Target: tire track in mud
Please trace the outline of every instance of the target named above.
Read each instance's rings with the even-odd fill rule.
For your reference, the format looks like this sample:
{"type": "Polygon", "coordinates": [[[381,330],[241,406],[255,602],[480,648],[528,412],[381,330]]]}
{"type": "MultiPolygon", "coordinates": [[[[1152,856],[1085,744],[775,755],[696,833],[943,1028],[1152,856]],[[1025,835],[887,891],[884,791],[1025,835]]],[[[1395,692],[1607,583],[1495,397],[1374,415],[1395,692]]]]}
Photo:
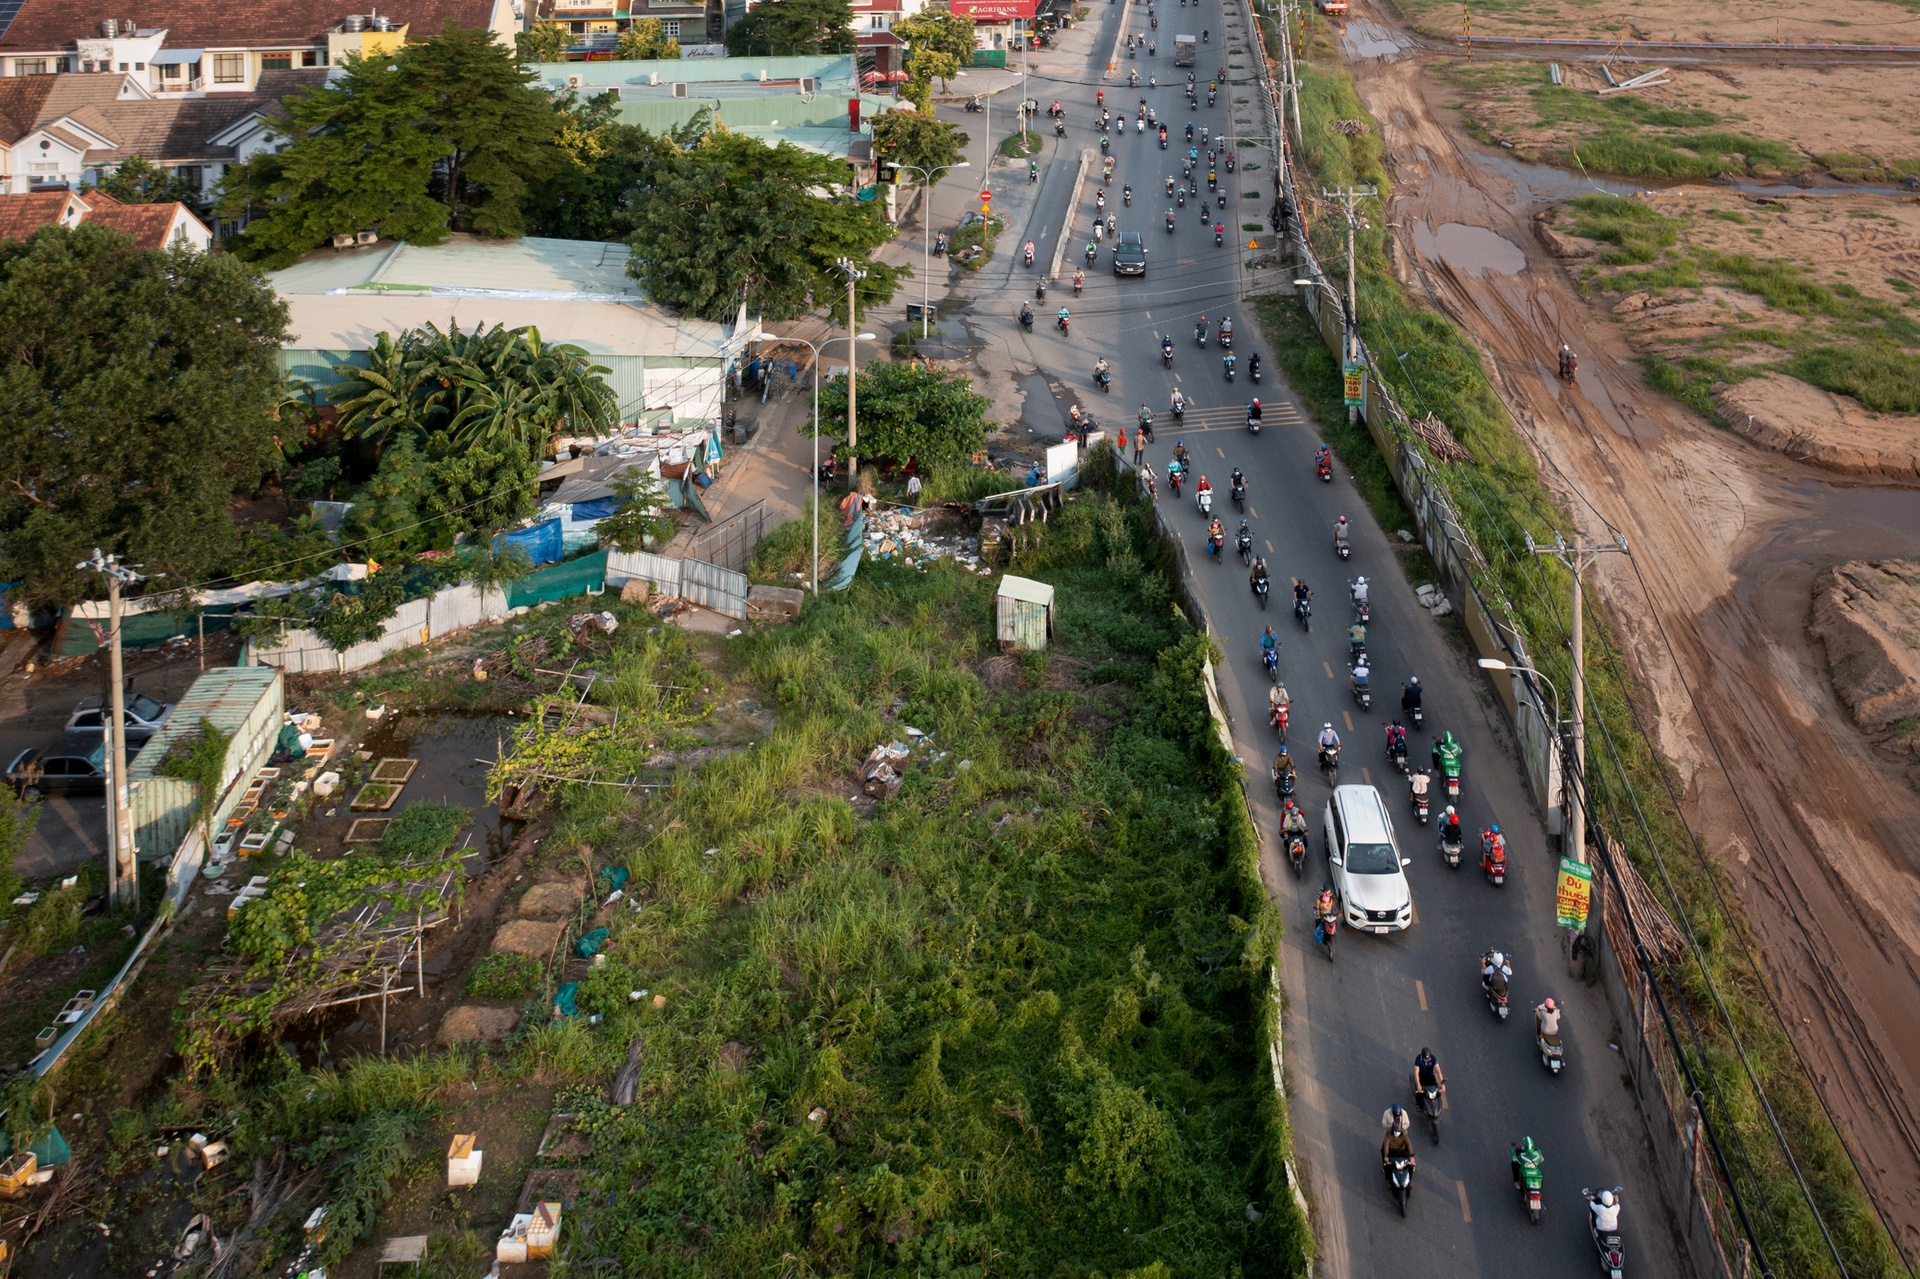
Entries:
{"type": "MultiPolygon", "coordinates": [[[[1591,582],[1637,675],[1652,695],[1650,730],[1681,778],[1689,819],[1739,895],[1789,1029],[1878,1200],[1912,1251],[1920,1247],[1920,932],[1920,803],[1881,771],[1828,692],[1822,657],[1804,633],[1806,595],[1771,608],[1749,589],[1761,550],[1833,520],[1796,465],[1745,445],[1644,388],[1638,363],[1616,330],[1595,320],[1561,266],[1532,235],[1531,209],[1514,207],[1514,184],[1481,165],[1436,119],[1423,94],[1419,58],[1350,60],[1361,96],[1381,128],[1394,185],[1395,268],[1468,330],[1516,421],[1524,425],[1547,483],[1587,537],[1617,526],[1637,553],[1632,566],[1604,560],[1591,582]],[[1410,227],[1419,220],[1489,228],[1522,248],[1528,265],[1518,274],[1465,270],[1417,255],[1410,227]],[[1583,360],[1578,386],[1563,387],[1549,364],[1561,340],[1573,341],[1583,360]],[[1717,712],[1710,740],[1693,711],[1717,712]]],[[[1372,20],[1397,28],[1395,20],[1373,8],[1372,20]]]]}

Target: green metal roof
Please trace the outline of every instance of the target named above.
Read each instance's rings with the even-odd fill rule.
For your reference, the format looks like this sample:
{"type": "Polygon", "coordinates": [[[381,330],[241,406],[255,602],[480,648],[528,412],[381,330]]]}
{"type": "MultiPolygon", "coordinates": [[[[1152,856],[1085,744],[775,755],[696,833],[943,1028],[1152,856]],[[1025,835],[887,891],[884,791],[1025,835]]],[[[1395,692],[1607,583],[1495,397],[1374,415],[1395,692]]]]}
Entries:
{"type": "Polygon", "coordinates": [[[201,720],[208,720],[228,736],[236,733],[283,674],[271,666],[217,668],[200,675],[176,704],[168,723],[145,744],[136,758],[129,763],[127,776],[130,783],[152,776],[175,742],[199,735],[201,720]]]}

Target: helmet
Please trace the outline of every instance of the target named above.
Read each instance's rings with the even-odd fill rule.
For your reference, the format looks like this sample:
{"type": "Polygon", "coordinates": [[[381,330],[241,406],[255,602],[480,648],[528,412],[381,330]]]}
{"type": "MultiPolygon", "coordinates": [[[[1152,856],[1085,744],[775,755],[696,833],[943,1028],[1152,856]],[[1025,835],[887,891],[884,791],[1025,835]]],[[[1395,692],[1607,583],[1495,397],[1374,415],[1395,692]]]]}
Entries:
{"type": "Polygon", "coordinates": [[[1556,1009],[1555,1001],[1549,996],[1544,1002],[1544,1009],[1550,1012],[1556,1009]]]}
{"type": "Polygon", "coordinates": [[[1338,522],[1343,524],[1347,522],[1347,517],[1343,514],[1338,517],[1338,522]]]}
{"type": "Polygon", "coordinates": [[[1252,402],[1254,407],[1258,407],[1260,404],[1258,397],[1255,397],[1252,402]]]}
{"type": "Polygon", "coordinates": [[[1417,686],[1419,682],[1417,675],[1413,676],[1410,676],[1408,682],[1410,686],[1417,686]]]}
{"type": "Polygon", "coordinates": [[[1448,805],[1445,810],[1445,814],[1448,816],[1455,816],[1455,809],[1453,805],[1448,805]]]}
{"type": "Polygon", "coordinates": [[[1530,1136],[1524,1137],[1520,1147],[1522,1152],[1531,1155],[1538,1155],[1538,1149],[1534,1141],[1530,1136]]]}
{"type": "Polygon", "coordinates": [[[1405,1112],[1401,1104],[1395,1101],[1391,1108],[1391,1112],[1396,1120],[1404,1116],[1405,1112]]]}
{"type": "Polygon", "coordinates": [[[1323,730],[1331,730],[1332,726],[1330,722],[1323,723],[1323,730]]]}
{"type": "Polygon", "coordinates": [[[1288,746],[1283,745],[1278,748],[1278,754],[1282,756],[1288,755],[1288,746]]]}
{"type": "Polygon", "coordinates": [[[1615,1198],[1611,1190],[1604,1190],[1599,1194],[1599,1199],[1602,1205],[1608,1207],[1614,1206],[1615,1198]]]}
{"type": "Polygon", "coordinates": [[[1498,824],[1493,824],[1490,828],[1491,834],[1498,835],[1501,833],[1498,824]]]}
{"type": "Polygon", "coordinates": [[[1366,585],[1367,579],[1363,576],[1359,576],[1356,581],[1356,585],[1366,585]]]}

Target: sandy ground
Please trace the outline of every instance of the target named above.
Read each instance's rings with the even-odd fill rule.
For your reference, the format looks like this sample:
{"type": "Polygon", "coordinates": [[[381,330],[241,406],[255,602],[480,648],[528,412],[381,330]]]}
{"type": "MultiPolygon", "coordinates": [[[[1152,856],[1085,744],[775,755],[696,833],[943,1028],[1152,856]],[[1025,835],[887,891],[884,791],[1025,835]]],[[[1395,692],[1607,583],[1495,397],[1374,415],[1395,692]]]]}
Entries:
{"type": "MultiPolygon", "coordinates": [[[[1382,127],[1397,192],[1393,216],[1411,281],[1466,325],[1486,354],[1498,387],[1535,444],[1545,475],[1590,538],[1621,530],[1637,554],[1605,558],[1591,580],[1651,695],[1654,732],[1685,786],[1688,815],[1708,848],[1718,852],[1747,910],[1797,1040],[1880,1200],[1913,1245],[1920,1246],[1920,996],[1920,804],[1901,778],[1882,766],[1833,693],[1820,652],[1805,632],[1814,575],[1845,555],[1822,547],[1878,542],[1920,549],[1920,500],[1910,493],[1840,490],[1649,393],[1622,332],[1595,314],[1529,227],[1534,185],[1439,122],[1417,57],[1353,59],[1363,98],[1382,127]],[[1519,270],[1485,255],[1465,269],[1419,253],[1414,226],[1485,228],[1525,255],[1519,270]],[[1563,338],[1582,351],[1581,380],[1571,389],[1554,378],[1553,354],[1563,338]]],[[[1718,33],[1730,35],[1732,4],[1711,11],[1718,33]]],[[[1389,25],[1393,19],[1365,1],[1354,16],[1389,25]]],[[[1850,14],[1902,13],[1871,4],[1850,14]]]]}
{"type": "Polygon", "coordinates": [[[1920,482],[1920,417],[1869,414],[1857,402],[1779,374],[1770,374],[1731,385],[1717,397],[1717,405],[1732,429],[1760,445],[1813,465],[1847,474],[1920,482]]]}
{"type": "MultiPolygon", "coordinates": [[[[1674,40],[1720,42],[1853,43],[1920,44],[1920,22],[1910,7],[1887,0],[1861,0],[1843,7],[1782,4],[1779,0],[1717,0],[1713,4],[1677,5],[1657,0],[1580,0],[1563,6],[1541,0],[1480,0],[1467,6],[1472,34],[1552,38],[1674,40]]],[[[1462,31],[1463,6],[1450,0],[1404,0],[1401,7],[1424,34],[1452,38],[1462,31]]]]}
{"type": "MultiPolygon", "coordinates": [[[[1852,62],[1826,66],[1776,66],[1762,62],[1707,64],[1645,56],[1613,65],[1615,77],[1623,81],[1661,66],[1668,69],[1665,83],[1630,91],[1650,108],[1707,110],[1721,118],[1706,127],[1744,133],[1791,146],[1809,166],[1822,156],[1839,177],[1872,180],[1886,175],[1847,156],[1910,169],[1920,157],[1920,114],[1911,105],[1920,98],[1920,64],[1852,62]]],[[[1543,124],[1533,92],[1550,84],[1547,57],[1507,58],[1478,54],[1472,64],[1449,58],[1435,72],[1451,91],[1449,105],[1458,106],[1489,139],[1512,146],[1518,155],[1564,155],[1597,127],[1591,123],[1543,124]]],[[[1589,94],[1607,86],[1598,60],[1582,61],[1583,53],[1571,51],[1559,60],[1565,88],[1589,94]]],[[[1914,24],[1910,39],[1920,44],[1920,23],[1914,24]]]]}

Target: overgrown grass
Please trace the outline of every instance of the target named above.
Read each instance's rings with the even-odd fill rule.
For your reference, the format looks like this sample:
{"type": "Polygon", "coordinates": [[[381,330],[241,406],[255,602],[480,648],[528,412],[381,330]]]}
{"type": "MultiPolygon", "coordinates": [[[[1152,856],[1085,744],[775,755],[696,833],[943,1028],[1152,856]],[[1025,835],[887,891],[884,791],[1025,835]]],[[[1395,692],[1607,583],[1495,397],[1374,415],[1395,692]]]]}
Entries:
{"type": "Polygon", "coordinates": [[[781,718],[769,741],[685,775],[646,810],[629,815],[603,796],[583,796],[556,837],[586,831],[630,868],[647,909],[616,924],[614,953],[633,979],[669,993],[663,1012],[613,1010],[614,1051],[643,1015],[647,1049],[635,1107],[592,1114],[591,1191],[574,1210],[597,1250],[631,1274],[745,1274],[780,1256],[794,1273],[1273,1274],[1296,1272],[1307,1239],[1280,1172],[1285,1113],[1266,1076],[1267,979],[1278,923],[1260,885],[1236,771],[1214,737],[1198,682],[1206,644],[1179,621],[1142,506],[1088,491],[1052,520],[1015,566],[1059,590],[1057,651],[993,662],[989,581],[940,565],[923,575],[864,571],[848,593],[815,602],[797,624],[740,642],[740,674],[775,694],[781,718]],[[906,770],[902,792],[862,817],[846,801],[859,759],[911,725],[933,735],[906,770]]]}
{"type": "Polygon", "coordinates": [[[540,990],[545,974],[540,962],[530,957],[496,951],[487,955],[477,964],[467,979],[465,990],[469,997],[476,998],[510,1000],[529,998],[540,990]]]}
{"type": "Polygon", "coordinates": [[[1885,343],[1817,347],[1800,354],[1787,368],[1792,375],[1831,392],[1852,396],[1870,411],[1920,415],[1920,356],[1885,343]]]}
{"type": "MultiPolygon", "coordinates": [[[[1734,1182],[1760,1222],[1760,1238],[1776,1271],[1825,1276],[1837,1273],[1716,1010],[1715,994],[1725,1005],[1851,1275],[1890,1276],[1903,1272],[1781,1027],[1766,1005],[1766,976],[1755,967],[1745,919],[1722,908],[1731,896],[1715,865],[1696,853],[1674,802],[1674,777],[1639,730],[1638,692],[1603,618],[1589,616],[1587,681],[1592,749],[1589,780],[1606,823],[1669,910],[1689,924],[1700,940],[1699,966],[1683,964],[1660,973],[1701,1030],[1698,1042],[1680,1046],[1709,1087],[1705,1105],[1735,1154],[1734,1182]]],[[[1525,552],[1523,532],[1542,538],[1573,526],[1538,482],[1531,456],[1464,336],[1397,286],[1385,252],[1383,211],[1376,207],[1359,239],[1360,324],[1387,380],[1409,410],[1437,412],[1474,451],[1475,462],[1434,468],[1487,563],[1478,583],[1505,620],[1527,638],[1534,661],[1564,687],[1566,677],[1564,604],[1570,585],[1563,570],[1525,552]]],[[[1333,115],[1360,117],[1350,82],[1323,20],[1310,17],[1300,63],[1308,161],[1315,186],[1371,181],[1385,193],[1389,185],[1372,131],[1350,140],[1325,131],[1333,115]]],[[[1339,431],[1333,361],[1303,358],[1283,326],[1273,336],[1277,356],[1329,435],[1339,431]]],[[[1345,238],[1325,215],[1313,230],[1322,261],[1336,264],[1345,238]]],[[[1287,303],[1262,305],[1262,318],[1285,315],[1287,303]]]]}
{"type": "Polygon", "coordinates": [[[1673,245],[1679,236],[1675,220],[1664,216],[1643,202],[1609,194],[1595,194],[1578,198],[1567,204],[1576,216],[1570,228],[1575,235],[1618,246],[1622,252],[1603,256],[1602,262],[1609,265],[1644,264],[1656,261],[1661,250],[1673,245]]]}

